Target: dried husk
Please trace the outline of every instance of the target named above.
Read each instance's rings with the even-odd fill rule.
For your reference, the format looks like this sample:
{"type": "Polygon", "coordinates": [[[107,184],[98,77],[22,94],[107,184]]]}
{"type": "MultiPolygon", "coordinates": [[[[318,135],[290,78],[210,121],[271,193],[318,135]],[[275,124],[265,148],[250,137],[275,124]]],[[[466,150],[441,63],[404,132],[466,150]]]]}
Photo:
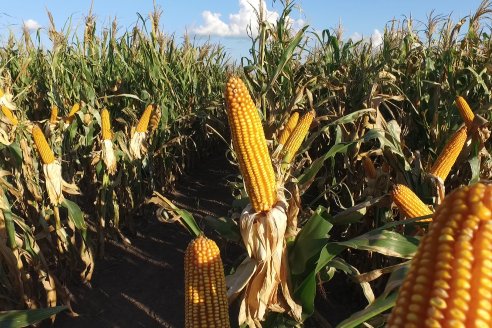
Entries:
{"type": "Polygon", "coordinates": [[[146,132],[138,132],[136,130],[132,137],[130,143],[130,152],[133,158],[136,159],[141,159],[144,154],[145,156],[146,150],[146,148],[144,144],[146,136],[146,132]]]}
{"type": "Polygon", "coordinates": [[[116,158],[114,152],[112,140],[106,139],[102,141],[102,157],[108,173],[112,175],[116,172],[116,158]]]}
{"type": "Polygon", "coordinates": [[[275,207],[268,212],[254,213],[250,204],[243,211],[240,218],[240,229],[243,242],[249,255],[237,269],[235,273],[227,279],[228,291],[228,296],[231,301],[243,290],[239,315],[239,325],[245,323],[252,327],[261,327],[261,323],[265,318],[267,311],[286,312],[300,322],[302,309],[291,297],[288,284],[288,266],[285,236],[287,225],[287,204],[282,194],[275,207]]]}
{"type": "Polygon", "coordinates": [[[46,187],[48,194],[50,200],[52,205],[57,206],[63,202],[64,198],[62,191],[63,181],[61,173],[61,166],[60,161],[56,160],[52,163],[48,164],[43,164],[43,169],[46,181],[46,187]]]}

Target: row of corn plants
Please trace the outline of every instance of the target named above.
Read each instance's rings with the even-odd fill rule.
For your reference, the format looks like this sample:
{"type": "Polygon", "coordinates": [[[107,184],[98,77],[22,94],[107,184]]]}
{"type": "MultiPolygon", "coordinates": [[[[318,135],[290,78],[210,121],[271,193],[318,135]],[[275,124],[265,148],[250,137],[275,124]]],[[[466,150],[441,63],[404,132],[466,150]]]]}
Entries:
{"type": "MultiPolygon", "coordinates": [[[[175,38],[164,34],[159,28],[160,11],[157,7],[148,20],[141,16],[132,30],[120,34],[117,21],[101,32],[97,31],[94,17],[90,12],[85,22],[82,40],[69,24],[58,30],[50,14],[51,24],[47,30],[52,48],[40,44],[41,34],[34,36],[26,30],[20,40],[12,34],[0,51],[0,100],[2,111],[0,115],[0,248],[0,310],[38,309],[60,305],[70,308],[70,292],[66,286],[75,281],[89,282],[96,264],[95,259],[104,255],[105,238],[114,238],[128,244],[139,223],[138,218],[149,212],[144,200],[155,190],[169,189],[182,172],[191,168],[203,157],[213,153],[219,135],[225,129],[220,108],[223,82],[227,68],[227,55],[220,46],[208,44],[196,45],[188,37],[178,43],[175,38]]],[[[52,316],[54,312],[50,310],[42,313],[52,316]]]]}
{"type": "MultiPolygon", "coordinates": [[[[228,312],[217,300],[227,295],[231,304],[239,304],[239,313],[230,321],[244,327],[325,326],[335,323],[340,327],[375,326],[442,326],[485,327],[490,325],[492,299],[486,290],[490,280],[489,264],[486,259],[490,252],[491,193],[490,94],[490,34],[486,30],[491,8],[489,1],[483,1],[475,13],[454,24],[449,18],[430,15],[424,31],[416,31],[412,20],[393,22],[385,29],[383,44],[377,48],[365,41],[342,41],[341,29],[309,34],[306,27],[293,31],[287,19],[296,4],[288,2],[275,25],[264,21],[258,12],[259,31],[252,36],[251,56],[243,59],[243,77],[248,86],[237,76],[230,77],[224,91],[225,106],[229,120],[231,145],[241,178],[230,183],[237,197],[237,215],[207,222],[223,236],[244,246],[244,256],[234,269],[226,269],[226,285],[218,266],[212,276],[197,261],[193,270],[186,263],[185,326],[229,325],[228,312]],[[345,294],[345,318],[330,312],[324,301],[335,293],[345,294]],[[337,274],[348,278],[342,286],[333,279],[337,274]],[[316,48],[307,47],[310,37],[318,41],[316,48]],[[201,282],[199,287],[189,288],[196,282],[201,282]]],[[[195,226],[197,238],[189,247],[205,238],[195,226]]]]}
{"type": "MultiPolygon", "coordinates": [[[[242,59],[241,68],[231,67],[235,75],[226,74],[225,54],[219,47],[195,47],[186,40],[180,47],[159,31],[159,11],[150,16],[151,31],[147,33],[144,25],[116,38],[116,22],[98,38],[93,17],[88,15],[83,41],[67,42],[69,35],[51,27],[52,51],[37,50],[27,34],[21,45],[12,40],[2,53],[4,90],[16,97],[5,100],[22,109],[13,112],[20,127],[25,122],[41,123],[55,104],[68,119],[73,102],[82,103],[72,120],[63,120],[50,138],[55,157],[63,157],[62,171],[69,185],[77,185],[84,196],[70,196],[84,204],[97,203],[97,209],[81,206],[94,221],[100,237],[97,249],[101,253],[108,221],[118,237],[128,240],[118,228],[120,220],[133,229],[133,219],[150,193],[165,186],[178,175],[190,158],[183,145],[205,145],[217,131],[226,140],[241,175],[231,182],[237,212],[232,217],[205,221],[219,233],[214,237],[227,239],[244,247],[244,255],[234,267],[222,267],[216,245],[203,234],[190,215],[156,192],[151,200],[183,219],[184,224],[196,237],[185,254],[185,323],[186,327],[228,326],[230,322],[249,327],[319,325],[337,324],[342,327],[420,324],[436,325],[445,322],[460,322],[467,326],[479,326],[491,316],[487,300],[468,301],[486,285],[486,257],[489,251],[490,185],[483,181],[491,178],[490,103],[490,34],[486,30],[491,9],[490,1],[483,1],[475,13],[456,23],[445,17],[431,15],[421,31],[412,20],[395,21],[386,27],[381,47],[365,41],[344,41],[341,28],[314,33],[307,26],[294,31],[288,22],[296,3],[288,1],[276,24],[267,23],[258,11],[259,30],[251,35],[251,55],[242,59]],[[131,128],[144,104],[153,104],[149,110],[161,115],[145,115],[158,126],[143,137],[131,128]],[[327,305],[334,294],[344,294],[345,313],[337,313],[327,305]],[[105,155],[114,146],[118,170],[113,174],[107,157],[93,154],[102,148],[105,155]],[[226,299],[239,307],[237,318],[229,319],[226,299]],[[136,146],[147,139],[147,154],[138,159],[136,146]],[[110,113],[114,136],[102,125],[110,113]],[[97,186],[98,194],[83,192],[97,186]],[[395,309],[388,319],[388,311],[396,303],[395,309]],[[400,296],[396,297],[406,275],[400,296]]],[[[64,212],[49,202],[49,193],[42,189],[39,166],[46,165],[30,153],[34,148],[27,126],[14,140],[8,126],[2,136],[19,144],[2,148],[9,167],[2,176],[6,202],[4,249],[31,255],[16,264],[20,275],[16,282],[6,276],[6,291],[27,295],[32,291],[23,291],[22,274],[31,268],[50,268],[36,274],[45,285],[46,296],[64,290],[56,287],[58,262],[87,278],[88,262],[78,260],[92,249],[86,245],[86,225],[75,202],[61,202],[64,212]],[[65,228],[76,233],[58,234],[57,221],[65,228]],[[63,249],[63,237],[79,248],[63,249]],[[44,229],[42,235],[31,227],[38,224],[44,229]],[[33,201],[36,194],[43,207],[33,201]]],[[[43,305],[66,304],[63,298],[43,305]]],[[[25,298],[17,303],[33,307],[25,298]]]]}

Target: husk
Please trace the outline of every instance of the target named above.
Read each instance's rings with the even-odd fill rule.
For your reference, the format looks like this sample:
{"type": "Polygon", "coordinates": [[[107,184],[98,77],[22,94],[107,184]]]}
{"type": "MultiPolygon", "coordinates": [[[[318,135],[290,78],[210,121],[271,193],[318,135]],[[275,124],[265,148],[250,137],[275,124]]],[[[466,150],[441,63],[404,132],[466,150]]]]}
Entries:
{"type": "Polygon", "coordinates": [[[235,299],[242,290],[243,292],[239,315],[239,325],[245,323],[252,327],[261,327],[261,323],[265,318],[268,310],[276,312],[287,312],[300,322],[302,309],[291,297],[288,284],[288,266],[285,236],[287,224],[286,203],[283,197],[273,209],[265,213],[254,213],[250,204],[243,211],[240,218],[240,229],[243,242],[249,255],[238,268],[234,274],[227,279],[228,284],[228,296],[230,300],[235,299]]]}
{"type": "Polygon", "coordinates": [[[51,203],[53,205],[57,206],[63,202],[64,198],[62,191],[63,181],[61,173],[61,164],[56,159],[53,163],[47,164],[43,164],[43,169],[46,181],[46,186],[51,203]]]}
{"type": "Polygon", "coordinates": [[[103,140],[102,149],[102,157],[106,167],[108,173],[112,175],[116,172],[116,158],[114,153],[113,144],[111,140],[107,139],[103,140]]]}
{"type": "Polygon", "coordinates": [[[130,152],[133,158],[136,159],[141,159],[142,155],[146,154],[146,146],[145,148],[144,143],[146,136],[146,132],[135,132],[132,137],[130,143],[130,152]]]}

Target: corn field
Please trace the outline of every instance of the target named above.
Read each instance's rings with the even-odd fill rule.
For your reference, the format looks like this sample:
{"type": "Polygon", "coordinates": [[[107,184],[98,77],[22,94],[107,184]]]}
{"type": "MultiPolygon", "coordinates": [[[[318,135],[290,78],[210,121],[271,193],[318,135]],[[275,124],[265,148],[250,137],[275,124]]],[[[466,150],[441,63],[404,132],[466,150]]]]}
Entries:
{"type": "Polygon", "coordinates": [[[250,35],[250,55],[234,62],[220,45],[195,42],[186,35],[181,42],[160,29],[160,8],[140,19],[133,29],[120,34],[117,20],[109,27],[100,28],[91,12],[86,17],[83,36],[78,36],[69,25],[58,29],[50,13],[49,48],[26,31],[19,37],[11,35],[0,51],[0,327],[23,327],[42,322],[55,323],[59,312],[75,312],[70,305],[70,282],[90,283],[109,239],[129,246],[143,219],[178,224],[190,233],[190,243],[184,254],[183,299],[179,300],[185,327],[492,327],[492,304],[490,258],[492,250],[492,143],[490,136],[492,72],[492,2],[484,0],[474,13],[455,23],[445,16],[429,15],[426,23],[406,19],[386,24],[382,45],[376,46],[369,41],[344,39],[341,27],[314,32],[307,26],[294,30],[288,19],[296,3],[286,2],[276,24],[268,23],[258,11],[259,31],[250,35]],[[214,157],[232,163],[235,174],[228,180],[233,198],[228,217],[198,221],[163,194],[174,189],[188,171],[199,170],[204,159],[214,157]],[[333,314],[330,297],[338,292],[344,294],[345,313],[333,314]],[[222,262],[227,254],[222,245],[234,245],[241,254],[233,266],[222,262]]]}

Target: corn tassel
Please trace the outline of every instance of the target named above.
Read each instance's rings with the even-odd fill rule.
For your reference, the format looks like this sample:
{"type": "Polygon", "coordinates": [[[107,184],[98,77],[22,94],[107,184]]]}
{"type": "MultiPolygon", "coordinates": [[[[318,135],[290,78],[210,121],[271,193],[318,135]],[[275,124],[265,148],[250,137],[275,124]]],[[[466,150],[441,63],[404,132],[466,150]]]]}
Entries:
{"type": "Polygon", "coordinates": [[[227,83],[225,93],[225,97],[228,117],[233,145],[236,153],[240,168],[253,209],[257,212],[268,211],[274,206],[277,200],[275,176],[259,114],[253,102],[245,85],[241,79],[237,77],[231,77],[227,83]]]}
{"type": "Polygon", "coordinates": [[[283,162],[290,163],[296,154],[308,132],[311,124],[315,116],[315,111],[310,111],[302,116],[299,122],[288,139],[284,147],[283,152],[285,155],[283,162]]]}
{"type": "Polygon", "coordinates": [[[54,162],[55,161],[55,157],[53,152],[50,147],[42,131],[38,125],[34,125],[32,129],[32,133],[34,141],[34,142],[39,153],[43,164],[50,164],[54,162]]]}
{"type": "Polygon", "coordinates": [[[185,279],[185,328],[225,327],[230,327],[227,296],[226,291],[225,277],[219,249],[214,241],[201,235],[189,243],[185,253],[184,263],[185,279]]]}
{"type": "Polygon", "coordinates": [[[468,129],[470,129],[474,120],[475,115],[474,114],[466,100],[462,97],[461,96],[457,96],[455,101],[459,110],[459,112],[468,129]]]}
{"type": "Polygon", "coordinates": [[[101,121],[102,139],[105,140],[111,140],[112,136],[111,130],[110,119],[109,111],[105,108],[101,111],[101,121]]]}
{"type": "Polygon", "coordinates": [[[8,120],[8,122],[14,126],[18,125],[18,120],[14,114],[7,106],[3,105],[1,105],[1,110],[3,114],[8,120]]]}
{"type": "Polygon", "coordinates": [[[290,135],[295,128],[297,124],[299,118],[299,114],[298,112],[294,112],[289,118],[284,128],[281,132],[278,141],[279,144],[284,145],[288,139],[290,135]]]}
{"type": "Polygon", "coordinates": [[[467,139],[467,127],[463,126],[454,134],[445,146],[439,156],[436,160],[429,173],[430,174],[441,179],[443,181],[445,181],[452,167],[455,163],[467,139]]]}
{"type": "Polygon", "coordinates": [[[492,186],[479,183],[457,189],[447,196],[434,214],[429,231],[423,238],[413,259],[408,273],[400,289],[396,304],[389,318],[387,327],[490,327],[492,319],[492,186]]]}
{"type": "Polygon", "coordinates": [[[147,106],[138,123],[136,128],[136,132],[146,132],[148,127],[150,118],[153,111],[153,107],[155,107],[151,104],[147,106]]]}
{"type": "MultiPolygon", "coordinates": [[[[433,213],[421,200],[413,191],[404,185],[400,184],[396,184],[393,188],[391,193],[393,200],[403,215],[410,219],[428,215],[430,215],[433,213]]],[[[431,221],[430,217],[429,219],[420,220],[419,222],[431,221]]]]}
{"type": "Polygon", "coordinates": [[[58,114],[59,110],[57,106],[55,105],[53,105],[51,109],[50,122],[52,124],[56,124],[58,119],[58,114]]]}

